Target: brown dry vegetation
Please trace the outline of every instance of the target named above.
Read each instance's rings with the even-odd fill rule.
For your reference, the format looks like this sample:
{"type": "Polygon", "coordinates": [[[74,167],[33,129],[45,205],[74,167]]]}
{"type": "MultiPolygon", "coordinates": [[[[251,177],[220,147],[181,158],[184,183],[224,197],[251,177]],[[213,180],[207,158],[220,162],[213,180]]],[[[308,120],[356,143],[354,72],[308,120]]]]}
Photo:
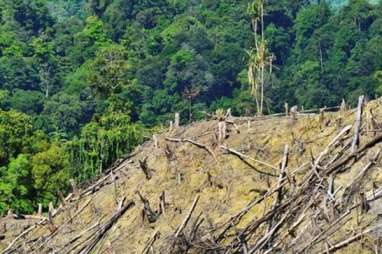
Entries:
{"type": "MultiPolygon", "coordinates": [[[[227,122],[227,136],[219,145],[217,139],[218,121],[199,122],[172,131],[164,130],[158,134],[158,148],[152,140],[137,148],[131,157],[124,161],[103,178],[103,183],[95,187],[82,190],[80,196],[72,196],[57,210],[52,223],[27,220],[17,221],[8,217],[0,220],[0,234],[5,237],[0,243],[0,248],[6,253],[88,253],[85,248],[93,244],[90,253],[207,253],[248,253],[273,227],[275,231],[256,253],[319,253],[328,251],[337,244],[360,234],[356,240],[338,249],[338,253],[373,253],[382,246],[379,242],[380,229],[367,230],[380,222],[379,215],[382,211],[382,200],[367,201],[368,209],[362,209],[360,193],[365,193],[367,199],[373,199],[381,193],[382,175],[379,155],[376,160],[370,161],[382,146],[377,142],[355,156],[333,172],[327,173],[331,166],[351,155],[349,144],[353,137],[355,116],[355,110],[321,114],[300,114],[295,121],[291,117],[235,118],[230,119],[237,127],[227,122]],[[272,190],[278,186],[280,164],[282,163],[285,145],[289,148],[288,161],[282,199],[278,205],[274,205],[277,192],[270,196],[272,190]],[[313,171],[313,165],[330,142],[347,125],[354,126],[329,148],[316,170],[318,175],[313,171]],[[102,227],[114,214],[124,198],[124,204],[133,204],[119,217],[101,235],[102,227]],[[189,220],[176,238],[175,234],[186,217],[196,197],[200,197],[189,220]],[[334,200],[326,201],[330,177],[334,178],[334,200]],[[154,221],[149,222],[149,212],[144,213],[144,204],[137,192],[149,202],[154,221]],[[220,144],[247,156],[246,161],[222,149],[220,144]],[[357,179],[357,174],[371,161],[371,165],[362,179],[357,179]],[[147,158],[147,169],[153,177],[147,177],[142,170],[142,162],[147,158]],[[165,210],[160,212],[160,195],[165,192],[165,210]],[[257,224],[270,211],[280,209],[263,223],[257,224]],[[248,210],[239,217],[235,216],[249,204],[248,210]],[[27,225],[33,226],[18,239],[15,238],[26,229],[27,225]],[[264,200],[260,200],[255,206],[251,204],[265,195],[264,200]],[[191,142],[207,146],[201,148],[191,142]],[[280,227],[274,227],[281,221],[280,227]],[[343,215],[343,219],[336,223],[343,215]]],[[[365,104],[360,139],[360,148],[380,135],[382,119],[382,101],[378,100],[365,104]]]]}

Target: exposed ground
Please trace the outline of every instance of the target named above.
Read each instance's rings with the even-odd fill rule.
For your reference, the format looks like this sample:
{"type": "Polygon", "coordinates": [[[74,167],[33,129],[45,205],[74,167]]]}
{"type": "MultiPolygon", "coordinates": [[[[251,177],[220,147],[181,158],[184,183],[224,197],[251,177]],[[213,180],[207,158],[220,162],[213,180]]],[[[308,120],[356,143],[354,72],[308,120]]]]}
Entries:
{"type": "Polygon", "coordinates": [[[374,253],[382,247],[380,219],[382,212],[382,174],[379,151],[382,147],[382,100],[377,100],[364,105],[359,135],[354,135],[357,130],[356,109],[322,114],[299,114],[295,120],[291,117],[235,118],[226,119],[226,135],[219,141],[219,120],[200,122],[172,130],[165,130],[157,134],[157,142],[151,140],[139,147],[127,158],[119,162],[93,185],[75,192],[53,212],[52,220],[15,220],[9,216],[0,220],[0,249],[5,253],[331,253],[374,253]],[[355,136],[359,137],[359,144],[352,145],[355,136]]]}

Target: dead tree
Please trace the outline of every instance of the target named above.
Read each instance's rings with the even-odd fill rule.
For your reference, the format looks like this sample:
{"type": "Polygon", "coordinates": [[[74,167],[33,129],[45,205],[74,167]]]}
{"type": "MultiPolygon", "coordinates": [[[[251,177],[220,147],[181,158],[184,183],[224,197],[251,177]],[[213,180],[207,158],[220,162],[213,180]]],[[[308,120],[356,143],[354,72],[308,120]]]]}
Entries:
{"type": "Polygon", "coordinates": [[[180,124],[180,113],[176,112],[178,113],[175,113],[175,121],[174,122],[175,128],[179,128],[180,124]]]}
{"type": "Polygon", "coordinates": [[[173,152],[168,144],[166,144],[165,151],[164,150],[165,154],[165,155],[168,161],[172,161],[176,159],[175,153],[173,152]]]}
{"type": "Polygon", "coordinates": [[[136,193],[139,197],[144,206],[143,210],[142,211],[142,221],[145,221],[146,217],[148,221],[150,223],[155,223],[159,216],[159,214],[151,209],[149,200],[148,200],[141,195],[139,191],[136,192],[136,193]]]}
{"type": "Polygon", "coordinates": [[[54,225],[53,218],[53,212],[50,205],[52,203],[49,203],[48,219],[48,228],[51,233],[54,233],[57,229],[58,228],[54,225]]]}
{"type": "Polygon", "coordinates": [[[367,112],[365,113],[367,114],[366,119],[367,123],[366,124],[366,130],[368,134],[371,133],[375,136],[376,135],[376,131],[378,124],[375,119],[374,113],[373,112],[371,108],[368,108],[367,112]]]}
{"type": "Polygon", "coordinates": [[[362,117],[364,101],[364,97],[363,95],[359,97],[355,124],[354,135],[351,147],[351,151],[354,153],[359,143],[359,137],[361,126],[362,121],[362,117]]]}
{"type": "Polygon", "coordinates": [[[152,172],[153,170],[148,167],[148,162],[147,164],[148,157],[145,157],[144,160],[139,160],[139,163],[140,167],[145,175],[146,179],[149,180],[152,178],[152,172]]]}
{"type": "Polygon", "coordinates": [[[292,107],[291,106],[290,113],[291,117],[293,121],[297,120],[298,106],[296,105],[292,107]]]}
{"type": "Polygon", "coordinates": [[[125,205],[123,204],[124,200],[121,200],[117,207],[116,211],[104,224],[99,227],[99,229],[79,252],[81,254],[86,254],[91,253],[99,242],[113,225],[117,222],[120,217],[124,215],[124,213],[135,205],[136,204],[132,201],[127,202],[125,205]]]}
{"type": "Polygon", "coordinates": [[[284,103],[285,115],[288,116],[289,114],[289,106],[287,102],[284,103]]]}
{"type": "Polygon", "coordinates": [[[172,132],[173,128],[173,121],[170,121],[169,124],[169,132],[172,132]]]}
{"type": "Polygon", "coordinates": [[[223,141],[226,137],[226,122],[224,121],[222,121],[218,123],[218,143],[221,144],[222,144],[223,141]]]}
{"type": "Polygon", "coordinates": [[[344,99],[343,98],[340,106],[340,112],[345,112],[347,109],[347,105],[344,99]]]}
{"type": "Polygon", "coordinates": [[[38,213],[37,211],[38,216],[42,216],[42,205],[40,202],[38,205],[38,213]]]}
{"type": "Polygon", "coordinates": [[[79,191],[77,187],[76,183],[74,179],[70,179],[70,183],[72,188],[72,191],[75,197],[78,197],[79,195],[79,191]]]}
{"type": "Polygon", "coordinates": [[[158,138],[156,134],[153,134],[153,138],[154,148],[158,148],[158,138]]]}
{"type": "Polygon", "coordinates": [[[326,107],[322,108],[320,108],[319,111],[319,121],[320,125],[324,124],[325,118],[325,111],[326,107]]]}
{"type": "Polygon", "coordinates": [[[225,119],[232,117],[232,112],[231,108],[229,108],[226,113],[225,115],[225,119]]]}

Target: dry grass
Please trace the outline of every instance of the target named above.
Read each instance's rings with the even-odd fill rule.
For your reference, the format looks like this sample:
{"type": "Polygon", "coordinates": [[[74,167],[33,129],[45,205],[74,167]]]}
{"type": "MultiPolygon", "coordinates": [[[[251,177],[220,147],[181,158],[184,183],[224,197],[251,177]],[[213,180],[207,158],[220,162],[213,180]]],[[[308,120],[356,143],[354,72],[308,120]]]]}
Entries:
{"type": "MultiPolygon", "coordinates": [[[[171,133],[164,130],[158,135],[160,145],[156,149],[151,141],[136,149],[139,153],[122,166],[128,174],[118,173],[119,179],[114,183],[105,186],[93,194],[72,202],[54,219],[54,223],[60,230],[45,244],[44,239],[52,235],[46,226],[39,226],[25,237],[24,244],[17,245],[19,253],[48,253],[54,250],[59,253],[76,252],[80,249],[81,243],[77,248],[71,249],[75,245],[83,241],[94,233],[94,231],[85,232],[98,222],[104,223],[115,210],[118,200],[123,197],[134,200],[136,205],[120,218],[97,245],[96,253],[141,253],[147,242],[156,231],[160,231],[160,238],[152,245],[157,249],[171,237],[184,218],[195,196],[200,194],[200,200],[193,214],[203,213],[205,229],[210,225],[219,225],[242,209],[245,205],[270,187],[278,178],[261,175],[238,158],[219,149],[216,142],[217,121],[195,123],[185,128],[181,128],[171,133]],[[143,205],[136,194],[138,190],[149,202],[153,210],[159,210],[159,196],[164,191],[166,195],[166,212],[160,215],[157,221],[151,224],[142,220],[143,205]],[[192,144],[166,141],[165,137],[188,138],[209,146],[216,155],[216,159],[204,149],[199,148],[192,144]],[[137,163],[148,156],[148,167],[153,170],[153,178],[148,181],[137,163]],[[90,198],[90,204],[69,224],[70,217],[90,198]],[[170,161],[166,155],[166,146],[174,155],[170,161]],[[75,243],[68,243],[81,233],[86,232],[75,243]],[[40,249],[35,248],[44,242],[40,249]]],[[[288,144],[290,148],[289,169],[297,168],[317,154],[327,145],[343,126],[354,123],[354,111],[343,113],[326,113],[324,122],[316,115],[301,115],[297,121],[284,117],[261,120],[252,120],[250,129],[246,120],[234,119],[241,132],[237,133],[233,126],[229,127],[228,138],[224,140],[224,145],[258,160],[264,161],[276,167],[281,163],[284,145],[288,144]]],[[[339,175],[335,181],[335,186],[346,186],[354,177],[367,160],[367,157],[354,165],[351,170],[339,175]]],[[[245,225],[255,217],[261,217],[266,209],[272,205],[272,199],[267,199],[248,213],[238,226],[245,225]]],[[[365,239],[344,249],[337,253],[374,253],[366,248],[373,239],[365,239]]],[[[373,184],[382,185],[382,173],[375,167],[368,176],[364,187],[366,192],[371,190],[373,184]]],[[[0,241],[0,249],[4,249],[21,230],[8,230],[4,241],[0,241]]],[[[368,104],[367,108],[372,108],[377,120],[382,116],[382,108],[379,100],[368,104]]],[[[258,169],[277,175],[279,172],[254,162],[250,162],[258,169]]],[[[357,218],[353,218],[345,225],[349,232],[357,225],[357,218]]],[[[344,232],[333,235],[332,242],[343,237],[344,232]]],[[[374,207],[371,213],[377,213],[382,211],[374,207]]],[[[371,216],[364,216],[364,220],[371,219],[371,216]]],[[[3,219],[0,223],[11,223],[3,219]]]]}

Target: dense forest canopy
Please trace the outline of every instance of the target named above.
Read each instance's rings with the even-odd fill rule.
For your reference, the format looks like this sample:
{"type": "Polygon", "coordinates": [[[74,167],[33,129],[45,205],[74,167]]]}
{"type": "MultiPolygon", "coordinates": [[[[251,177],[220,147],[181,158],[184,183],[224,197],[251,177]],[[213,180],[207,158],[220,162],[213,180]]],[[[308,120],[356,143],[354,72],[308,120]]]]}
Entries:
{"type": "MultiPolygon", "coordinates": [[[[115,160],[141,142],[150,130],[168,122],[176,111],[181,113],[183,123],[204,118],[207,112],[230,108],[235,115],[253,115],[257,110],[248,79],[249,52],[254,46],[254,35],[259,32],[253,29],[248,7],[253,1],[245,0],[10,0],[0,0],[0,214],[10,208],[23,213],[32,212],[40,202],[46,207],[50,201],[56,201],[57,192],[65,192],[71,177],[81,182],[93,179],[115,160]]],[[[281,111],[285,102],[307,108],[338,105],[342,98],[351,103],[362,93],[373,99],[382,94],[382,4],[377,1],[356,0],[344,1],[274,0],[256,0],[264,3],[264,43],[266,54],[272,56],[272,63],[264,66],[264,114],[281,111]]]]}

